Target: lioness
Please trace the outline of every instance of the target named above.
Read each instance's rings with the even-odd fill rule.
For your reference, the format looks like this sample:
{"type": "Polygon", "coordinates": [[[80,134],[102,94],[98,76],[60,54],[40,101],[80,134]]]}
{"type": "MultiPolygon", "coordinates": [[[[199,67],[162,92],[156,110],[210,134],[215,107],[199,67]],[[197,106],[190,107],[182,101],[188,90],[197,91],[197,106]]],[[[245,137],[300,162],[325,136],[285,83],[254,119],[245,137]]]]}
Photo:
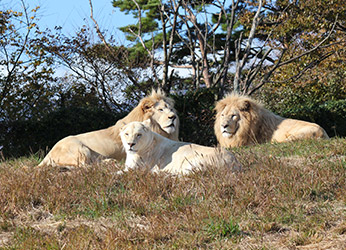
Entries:
{"type": "Polygon", "coordinates": [[[257,143],[274,142],[281,142],[311,138],[329,138],[325,130],[318,125],[314,123],[293,119],[284,118],[273,113],[265,108],[254,100],[249,97],[232,93],[221,100],[217,103],[215,108],[216,112],[216,120],[214,126],[214,130],[218,141],[221,146],[226,148],[253,144],[257,143]]]}
{"type": "Polygon", "coordinates": [[[120,133],[121,139],[127,155],[126,154],[125,170],[132,168],[145,167],[154,170],[160,170],[175,174],[185,174],[189,173],[194,169],[200,169],[203,165],[215,166],[226,165],[233,168],[233,170],[240,170],[240,165],[233,154],[225,150],[221,150],[216,148],[208,147],[190,143],[173,141],[160,135],[157,133],[150,130],[150,121],[146,121],[144,122],[132,122],[123,127],[120,133]]]}
{"type": "Polygon", "coordinates": [[[91,132],[66,137],[57,142],[39,165],[40,166],[75,166],[87,164],[103,159],[110,158],[118,160],[125,159],[126,155],[120,139],[119,132],[122,126],[133,121],[143,121],[151,118],[151,129],[173,140],[178,140],[179,128],[179,120],[176,112],[174,108],[174,101],[166,96],[161,90],[156,91],[152,91],[151,95],[142,99],[138,105],[124,118],[118,121],[115,125],[108,128],[91,132]]]}

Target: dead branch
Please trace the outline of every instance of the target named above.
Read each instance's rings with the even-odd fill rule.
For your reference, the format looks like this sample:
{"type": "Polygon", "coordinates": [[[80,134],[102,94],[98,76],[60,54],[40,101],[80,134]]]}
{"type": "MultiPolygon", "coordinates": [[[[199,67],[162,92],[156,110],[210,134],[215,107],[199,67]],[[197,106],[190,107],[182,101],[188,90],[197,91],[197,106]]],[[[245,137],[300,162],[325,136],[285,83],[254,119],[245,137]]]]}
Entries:
{"type": "Polygon", "coordinates": [[[242,40],[240,37],[238,43],[236,43],[236,58],[237,56],[236,65],[236,72],[234,80],[234,91],[236,92],[240,92],[240,79],[241,73],[245,65],[250,54],[250,50],[255,34],[259,21],[259,17],[262,7],[262,0],[260,0],[259,3],[258,8],[252,21],[252,24],[249,36],[248,37],[244,52],[244,54],[241,60],[240,60],[239,56],[241,51],[241,46],[242,40]]]}

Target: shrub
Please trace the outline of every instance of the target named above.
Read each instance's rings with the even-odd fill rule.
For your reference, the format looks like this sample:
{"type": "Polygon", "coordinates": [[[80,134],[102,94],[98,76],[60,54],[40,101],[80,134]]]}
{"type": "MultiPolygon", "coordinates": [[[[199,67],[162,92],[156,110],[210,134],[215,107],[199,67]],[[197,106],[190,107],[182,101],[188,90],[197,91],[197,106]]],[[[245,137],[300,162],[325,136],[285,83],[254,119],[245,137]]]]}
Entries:
{"type": "Polygon", "coordinates": [[[216,138],[213,130],[214,118],[215,112],[213,111],[214,107],[217,97],[216,90],[212,89],[201,89],[197,91],[189,91],[184,94],[176,95],[172,96],[175,101],[175,106],[179,116],[180,120],[180,138],[184,141],[196,143],[203,145],[216,145],[216,138]]]}
{"type": "Polygon", "coordinates": [[[108,127],[114,124],[118,119],[122,118],[125,114],[111,114],[100,109],[85,108],[79,107],[66,107],[50,113],[41,119],[37,119],[33,118],[28,120],[21,120],[0,124],[0,145],[3,145],[2,153],[5,158],[12,157],[17,157],[31,154],[43,149],[51,148],[57,141],[69,135],[73,135],[108,127]]]}

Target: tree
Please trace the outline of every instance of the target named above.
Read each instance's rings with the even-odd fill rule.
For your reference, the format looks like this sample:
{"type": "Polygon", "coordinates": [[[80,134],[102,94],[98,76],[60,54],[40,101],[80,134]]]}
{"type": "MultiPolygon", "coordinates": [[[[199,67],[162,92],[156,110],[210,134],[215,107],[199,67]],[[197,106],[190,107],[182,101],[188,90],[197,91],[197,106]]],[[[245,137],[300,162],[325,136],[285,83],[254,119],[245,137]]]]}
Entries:
{"type": "Polygon", "coordinates": [[[48,40],[40,45],[48,52],[62,65],[63,65],[69,74],[70,86],[80,88],[84,86],[85,91],[91,93],[100,101],[103,108],[108,111],[123,111],[124,107],[122,104],[124,101],[123,95],[120,94],[126,87],[130,83],[137,83],[139,75],[136,73],[136,69],[131,67],[132,63],[128,61],[127,50],[124,46],[111,46],[112,53],[109,53],[104,44],[91,39],[92,35],[90,29],[83,27],[72,37],[68,37],[61,33],[59,27],[54,35],[49,30],[47,33],[48,40]]]}
{"type": "MultiPolygon", "coordinates": [[[[167,1],[131,0],[113,0],[113,6],[137,19],[137,24],[130,25],[121,28],[127,35],[129,41],[133,41],[133,53],[140,53],[145,57],[150,58],[150,67],[155,80],[168,90],[170,89],[170,79],[174,74],[167,75],[168,69],[187,68],[192,70],[192,86],[200,87],[200,79],[206,88],[218,86],[223,91],[232,89],[236,91],[251,94],[260,88],[266,83],[270,82],[274,72],[285,66],[297,61],[310,57],[308,65],[300,70],[300,75],[329,56],[329,53],[321,53],[321,48],[327,46],[337,28],[342,29],[346,26],[337,17],[342,13],[335,8],[335,12],[326,19],[323,32],[316,32],[316,26],[310,23],[317,11],[316,7],[304,12],[304,8],[311,6],[299,1],[241,1],[221,2],[217,0],[202,1],[172,0],[167,1]],[[307,43],[301,43],[304,31],[319,34],[307,43]],[[157,76],[162,67],[162,79],[157,76]],[[299,45],[301,49],[297,50],[293,49],[299,45]],[[290,51],[295,51],[294,55],[288,53],[290,51]],[[312,56],[320,53],[320,57],[312,56]]],[[[337,0],[337,3],[329,3],[334,7],[341,3],[337,0]]],[[[319,15],[324,16],[325,12],[319,15]]]]}
{"type": "Polygon", "coordinates": [[[255,90],[260,87],[265,83],[286,83],[293,80],[297,80],[310,70],[337,52],[336,47],[340,46],[343,47],[346,41],[344,37],[342,38],[338,35],[345,19],[345,7],[342,3],[342,1],[326,2],[322,0],[314,1],[274,1],[266,6],[267,13],[258,29],[258,34],[269,38],[269,45],[272,51],[274,51],[277,58],[273,64],[264,68],[264,72],[258,84],[254,89],[255,90]],[[277,75],[281,72],[285,72],[278,81],[277,75]],[[297,68],[294,72],[288,68],[297,68]],[[320,11],[325,9],[329,11],[320,11]],[[276,76],[273,76],[274,71],[276,76]]]}
{"type": "Polygon", "coordinates": [[[38,116],[45,112],[50,106],[50,98],[52,94],[50,91],[50,82],[53,81],[53,75],[52,60],[41,47],[37,46],[38,41],[45,39],[35,23],[37,19],[36,14],[39,7],[30,10],[23,0],[21,1],[21,11],[16,11],[11,9],[0,11],[0,71],[2,72],[0,78],[0,122],[21,119],[26,119],[32,116],[38,116]]]}
{"type": "MultiPolygon", "coordinates": [[[[344,99],[346,96],[345,67],[346,53],[345,49],[346,39],[345,33],[346,31],[346,5],[341,1],[331,1],[313,0],[290,5],[286,12],[286,16],[282,18],[280,25],[281,29],[278,29],[276,40],[280,41],[280,46],[285,49],[284,59],[289,60],[297,55],[313,49],[322,39],[329,38],[325,43],[311,53],[299,58],[291,63],[284,65],[279,69],[274,74],[267,85],[264,92],[271,97],[266,100],[273,109],[279,110],[283,107],[291,106],[300,107],[307,105],[321,104],[327,101],[332,100],[344,99]],[[334,27],[331,33],[329,30],[330,26],[334,27]]],[[[275,11],[283,7],[284,1],[278,1],[275,11]]],[[[263,29],[268,28],[263,25],[263,29]]]]}

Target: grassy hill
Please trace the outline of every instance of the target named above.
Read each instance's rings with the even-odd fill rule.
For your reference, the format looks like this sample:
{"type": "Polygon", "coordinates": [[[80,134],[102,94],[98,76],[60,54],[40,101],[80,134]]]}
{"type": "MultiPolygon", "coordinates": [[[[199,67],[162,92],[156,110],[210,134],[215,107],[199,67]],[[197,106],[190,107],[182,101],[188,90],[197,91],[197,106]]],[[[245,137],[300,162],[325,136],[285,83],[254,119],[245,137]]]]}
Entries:
{"type": "Polygon", "coordinates": [[[111,162],[69,171],[56,168],[39,169],[35,167],[39,161],[38,157],[25,158],[0,162],[0,249],[334,249],[346,249],[346,139],[336,138],[330,140],[306,141],[278,144],[267,144],[241,148],[233,150],[243,165],[243,171],[239,173],[231,173],[224,168],[214,169],[210,167],[205,170],[182,178],[161,174],[155,174],[142,171],[132,171],[119,176],[114,173],[123,165],[111,162]]]}

